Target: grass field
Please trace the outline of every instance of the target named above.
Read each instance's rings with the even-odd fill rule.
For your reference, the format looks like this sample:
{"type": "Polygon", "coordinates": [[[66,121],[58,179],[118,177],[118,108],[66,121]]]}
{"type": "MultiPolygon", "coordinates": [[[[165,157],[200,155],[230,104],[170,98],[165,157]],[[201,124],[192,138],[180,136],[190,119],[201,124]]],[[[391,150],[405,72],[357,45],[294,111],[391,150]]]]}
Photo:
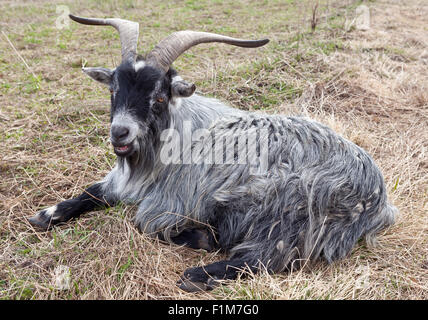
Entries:
{"type": "Polygon", "coordinates": [[[228,0],[198,1],[133,1],[103,0],[81,1],[38,1],[26,2],[2,0],[0,4],[0,299],[428,299],[428,5],[424,0],[334,1],[318,1],[316,28],[312,29],[314,1],[281,0],[271,1],[228,0]],[[139,52],[147,52],[161,39],[173,31],[185,29],[214,32],[244,38],[270,38],[271,42],[265,47],[250,50],[218,44],[198,46],[187,52],[174,64],[184,78],[195,82],[200,92],[223,100],[238,108],[285,114],[303,114],[330,126],[347,138],[366,149],[374,158],[384,174],[390,200],[401,210],[397,223],[379,236],[379,244],[372,249],[360,242],[349,257],[329,266],[322,264],[290,274],[271,275],[264,273],[230,283],[211,292],[195,294],[182,292],[174,284],[187,267],[206,264],[223,259],[220,254],[193,250],[157,242],[139,233],[131,222],[136,208],[122,207],[85,214],[82,218],[48,232],[37,232],[25,220],[40,209],[77,195],[90,184],[101,179],[114,165],[115,157],[109,142],[109,91],[80,72],[82,65],[114,67],[120,62],[120,42],[115,29],[106,27],[85,27],[71,22],[59,30],[63,5],[77,15],[99,17],[119,17],[140,22],[139,52]],[[70,288],[62,291],[54,284],[55,273],[61,265],[70,270],[70,288]],[[370,29],[359,30],[356,16],[361,3],[370,9],[370,29]]]}

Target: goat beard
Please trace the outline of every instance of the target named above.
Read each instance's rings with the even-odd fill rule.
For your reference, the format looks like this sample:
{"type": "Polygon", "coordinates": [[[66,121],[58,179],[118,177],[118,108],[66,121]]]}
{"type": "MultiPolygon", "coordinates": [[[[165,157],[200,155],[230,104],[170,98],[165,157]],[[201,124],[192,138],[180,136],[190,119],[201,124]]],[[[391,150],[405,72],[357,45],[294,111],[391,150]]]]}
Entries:
{"type": "Polygon", "coordinates": [[[142,137],[137,137],[133,145],[134,151],[131,155],[124,157],[118,157],[118,162],[120,166],[123,166],[126,162],[130,168],[132,175],[139,175],[152,171],[156,160],[156,156],[158,153],[157,148],[158,150],[157,144],[155,144],[149,139],[142,137]]]}

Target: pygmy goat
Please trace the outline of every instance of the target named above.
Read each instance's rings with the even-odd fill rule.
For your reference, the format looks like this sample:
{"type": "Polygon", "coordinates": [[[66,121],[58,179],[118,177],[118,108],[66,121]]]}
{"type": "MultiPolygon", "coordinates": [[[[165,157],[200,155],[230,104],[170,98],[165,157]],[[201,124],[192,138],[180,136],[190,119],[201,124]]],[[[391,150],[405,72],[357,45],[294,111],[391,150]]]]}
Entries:
{"type": "Polygon", "coordinates": [[[187,269],[178,284],[184,291],[210,290],[224,279],[233,279],[244,270],[258,271],[263,267],[272,273],[297,269],[308,261],[322,260],[329,263],[346,256],[361,236],[372,244],[376,233],[393,223],[397,210],[388,203],[382,174],[370,156],[362,149],[321,124],[305,118],[258,114],[234,109],[217,100],[194,94],[195,85],[184,81],[170,65],[189,48],[200,43],[219,42],[244,47],[260,47],[269,40],[242,40],[205,32],[183,31],[173,33],[162,41],[144,57],[136,54],[139,27],[138,23],[120,19],[105,19],[83,18],[70,15],[73,20],[86,25],[111,25],[121,34],[122,62],[116,69],[96,68],[82,68],[86,74],[109,87],[111,94],[111,142],[118,157],[115,167],[104,179],[88,188],[79,196],[41,211],[29,219],[30,223],[44,229],[69,220],[91,210],[123,203],[138,203],[135,223],[142,232],[172,243],[210,250],[221,250],[229,254],[229,259],[204,266],[187,269]]]}

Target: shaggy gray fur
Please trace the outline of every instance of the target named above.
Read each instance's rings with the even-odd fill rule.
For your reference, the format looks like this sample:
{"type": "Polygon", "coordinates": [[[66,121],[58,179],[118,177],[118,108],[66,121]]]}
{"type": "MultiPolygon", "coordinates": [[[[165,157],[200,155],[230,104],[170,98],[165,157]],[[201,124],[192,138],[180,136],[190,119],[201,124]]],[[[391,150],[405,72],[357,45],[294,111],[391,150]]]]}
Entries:
{"type": "MultiPolygon", "coordinates": [[[[308,259],[312,261],[321,259],[330,263],[347,255],[361,236],[372,244],[376,233],[393,223],[397,210],[388,203],[382,174],[372,159],[364,150],[338,135],[326,126],[306,118],[248,113],[227,107],[218,101],[197,95],[182,99],[180,107],[170,106],[169,125],[182,133],[184,121],[191,121],[193,130],[207,128],[216,135],[234,139],[246,134],[250,131],[257,132],[263,129],[268,131],[268,170],[263,174],[253,175],[248,164],[175,164],[165,165],[158,159],[162,144],[158,141],[140,141],[142,158],[151,159],[151,165],[139,161],[119,160],[116,166],[103,182],[105,192],[111,199],[140,204],[134,221],[142,231],[155,236],[161,232],[166,240],[188,228],[211,226],[216,229],[220,246],[231,252],[232,258],[239,258],[249,263],[263,263],[269,270],[276,271],[297,268],[308,259]]],[[[202,147],[197,143],[192,143],[191,149],[202,147]]]]}

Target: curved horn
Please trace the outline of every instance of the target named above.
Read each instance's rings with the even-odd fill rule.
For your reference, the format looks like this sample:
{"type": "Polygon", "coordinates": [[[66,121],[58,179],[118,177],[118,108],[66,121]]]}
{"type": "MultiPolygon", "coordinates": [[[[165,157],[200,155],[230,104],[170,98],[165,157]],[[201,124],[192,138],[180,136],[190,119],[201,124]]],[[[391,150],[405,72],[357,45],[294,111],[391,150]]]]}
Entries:
{"type": "Polygon", "coordinates": [[[86,18],[75,16],[71,14],[68,16],[73,20],[79,23],[87,25],[109,25],[114,27],[119,33],[121,43],[122,61],[129,59],[135,59],[136,55],[136,51],[138,42],[139,28],[139,24],[136,22],[121,19],[113,18],[104,19],[90,18],[86,18]]]}
{"type": "Polygon", "coordinates": [[[180,55],[193,46],[203,43],[219,42],[242,47],[253,48],[262,46],[269,42],[269,39],[257,40],[246,40],[229,37],[212,33],[189,31],[180,31],[172,34],[158,43],[158,44],[147,56],[146,61],[155,65],[167,72],[170,66],[180,55]]]}

